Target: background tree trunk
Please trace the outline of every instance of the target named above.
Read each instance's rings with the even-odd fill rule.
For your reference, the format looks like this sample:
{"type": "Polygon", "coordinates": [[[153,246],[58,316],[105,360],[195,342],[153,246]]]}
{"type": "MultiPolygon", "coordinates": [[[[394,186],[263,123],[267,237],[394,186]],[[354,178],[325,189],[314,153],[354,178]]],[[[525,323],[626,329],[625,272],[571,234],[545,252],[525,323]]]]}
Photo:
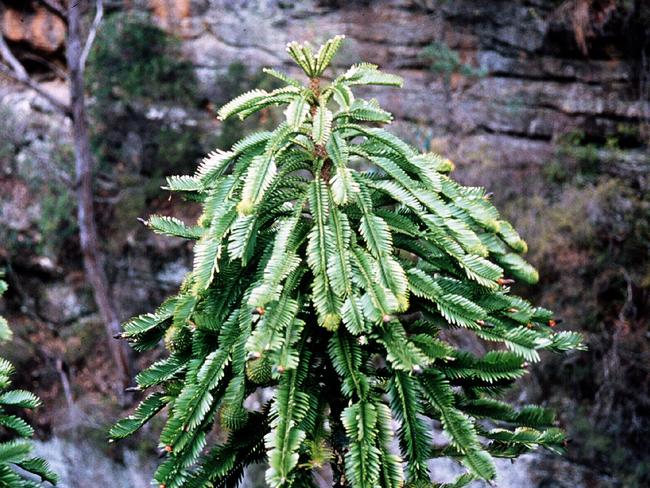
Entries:
{"type": "Polygon", "coordinates": [[[81,0],[68,1],[67,13],[63,5],[51,0],[41,0],[44,5],[62,17],[66,17],[68,28],[68,39],[66,50],[68,69],[67,76],[69,84],[70,104],[65,104],[46,91],[32,78],[19,60],[11,51],[2,34],[0,34],[0,55],[7,65],[0,63],[0,73],[34,90],[51,103],[53,107],[72,121],[72,135],[74,143],[75,167],[75,182],[74,189],[76,193],[79,234],[85,272],[89,283],[93,289],[94,297],[105,327],[109,349],[117,369],[118,382],[115,386],[119,397],[124,400],[124,390],[131,382],[130,352],[126,344],[113,340],[121,331],[120,322],[112,296],[110,286],[104,268],[104,264],[96,227],[93,200],[93,163],[85,103],[84,82],[84,68],[103,15],[103,0],[96,0],[95,16],[87,36],[82,37],[81,20],[81,0]]]}
{"type": "Polygon", "coordinates": [[[348,445],[348,441],[344,426],[341,419],[342,413],[346,406],[346,403],[342,396],[339,378],[332,365],[328,363],[328,370],[330,383],[333,387],[329,393],[330,423],[331,446],[333,455],[330,464],[332,471],[332,488],[349,488],[349,486],[345,471],[345,455],[348,445]]]}
{"type": "Polygon", "coordinates": [[[82,60],[81,9],[79,2],[71,2],[68,11],[68,38],[66,54],[68,66],[72,127],[74,146],[76,181],[77,209],[80,243],[83,256],[84,268],[89,282],[92,286],[96,303],[105,326],[108,342],[121,384],[116,386],[121,395],[124,388],[131,383],[130,353],[125,344],[112,338],[121,332],[120,321],[114,303],[104,267],[103,258],[99,243],[94,213],[93,196],[93,159],[91,151],[84,92],[84,68],[82,60]]]}

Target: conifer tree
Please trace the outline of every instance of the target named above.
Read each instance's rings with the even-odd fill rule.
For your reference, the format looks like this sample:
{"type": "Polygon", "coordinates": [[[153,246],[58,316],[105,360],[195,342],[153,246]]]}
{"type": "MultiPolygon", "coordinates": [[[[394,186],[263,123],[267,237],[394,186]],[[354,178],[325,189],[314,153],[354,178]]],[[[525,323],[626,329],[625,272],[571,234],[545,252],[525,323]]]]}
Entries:
{"type": "MultiPolygon", "coordinates": [[[[36,480],[46,481],[56,485],[57,476],[51,471],[47,462],[40,458],[31,455],[33,447],[29,439],[34,433],[33,428],[22,418],[14,414],[20,409],[34,409],[40,405],[40,401],[35,395],[28,391],[11,389],[10,377],[15,372],[13,367],[5,358],[0,358],[0,427],[3,439],[0,443],[0,488],[37,488],[44,485],[36,480]]],[[[4,318],[0,316],[0,342],[4,343],[10,340],[12,336],[12,332],[4,318]]],[[[7,291],[7,285],[0,272],[0,297],[7,291]]]]}
{"type": "Polygon", "coordinates": [[[166,457],[154,477],[163,488],[235,486],[248,464],[267,462],[266,481],[271,488],[315,486],[312,470],[330,464],[336,487],[442,486],[431,482],[427,462],[434,457],[451,457],[468,469],[451,487],[496,477],[492,457],[515,457],[539,446],[561,453],[564,439],[551,411],[535,406],[516,408],[498,399],[503,390],[526,373],[527,364],[539,360],[539,350],[565,351],[582,347],[580,334],[555,331],[552,313],[510,293],[512,279],[535,283],[538,273],[522,257],[527,245],[508,222],[502,220],[483,188],[461,186],[448,176],[454,164],[436,154],[420,153],[384,128],[393,118],[374,101],[356,97],[353,88],[366,85],[402,86],[402,79],[365,63],[354,65],[325,86],[321,78],[343,40],[339,35],[315,51],[309,44],[290,43],[286,50],[308,78],[308,85],[273,69],[264,70],[287,85],[273,91],[253,90],[234,99],[219,110],[220,119],[245,118],[267,107],[282,106],[287,119],[274,130],[246,136],[226,151],[218,150],[205,157],[194,176],[169,177],[167,188],[202,204],[203,212],[195,226],[174,218],[154,215],[147,223],[155,232],[195,240],[194,263],[178,294],[165,301],[155,312],[139,316],[124,324],[123,335],[138,351],[150,350],[163,340],[170,354],[137,375],[140,390],[154,390],[131,415],[112,428],[112,439],[126,438],[166,407],[167,419],[159,440],[166,457]],[[455,347],[447,329],[463,329],[494,345],[481,357],[455,347]],[[259,411],[252,411],[244,400],[260,388],[273,389],[273,399],[259,411]],[[448,442],[434,445],[431,426],[440,425],[448,442]],[[230,435],[219,443],[211,431],[216,423],[230,435]]]}

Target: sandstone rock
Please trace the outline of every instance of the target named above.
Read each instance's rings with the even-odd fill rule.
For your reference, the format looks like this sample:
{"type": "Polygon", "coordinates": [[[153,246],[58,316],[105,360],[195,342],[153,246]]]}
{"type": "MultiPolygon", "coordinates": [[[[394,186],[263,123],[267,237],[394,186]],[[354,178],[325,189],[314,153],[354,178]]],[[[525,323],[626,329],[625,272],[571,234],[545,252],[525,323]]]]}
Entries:
{"type": "Polygon", "coordinates": [[[56,282],[45,287],[39,301],[39,311],[41,315],[54,322],[68,322],[77,319],[84,313],[89,311],[89,304],[84,302],[83,298],[75,287],[64,283],[56,282]]]}
{"type": "Polygon", "coordinates": [[[156,279],[160,284],[162,286],[166,288],[173,288],[178,287],[186,275],[190,270],[185,260],[177,260],[165,264],[156,274],[156,279]]]}
{"type": "Polygon", "coordinates": [[[179,24],[190,16],[190,12],[191,0],[150,0],[150,8],[152,9],[154,17],[165,27],[173,27],[179,24]]]}
{"type": "MultiPolygon", "coordinates": [[[[498,192],[502,199],[536,185],[545,185],[539,170],[557,157],[558,143],[568,131],[580,131],[589,140],[601,141],[620,134],[622,125],[638,128],[641,121],[649,122],[650,102],[636,99],[631,88],[633,72],[625,59],[577,59],[549,36],[552,12],[559,2],[548,0],[460,0],[454,1],[426,0],[325,1],[307,0],[134,0],[128,3],[135,9],[150,11],[159,24],[181,38],[183,52],[194,64],[204,94],[218,93],[217,79],[233,62],[242,62],[254,72],[264,66],[280,67],[302,77],[286,58],[283,45],[290,40],[308,40],[316,44],[335,34],[344,33],[348,39],[336,61],[336,70],[363,59],[404,77],[404,89],[376,88],[367,91],[397,117],[392,129],[419,147],[441,152],[456,162],[456,177],[468,184],[482,184],[498,192]],[[459,52],[463,62],[486,71],[484,76],[467,78],[455,74],[450,88],[419,55],[422,49],[435,40],[459,52]]],[[[191,265],[188,242],[156,235],[139,228],[130,231],[125,250],[114,251],[115,293],[123,316],[151,310],[162,296],[174,291],[191,265]]],[[[610,487],[609,479],[558,458],[528,455],[512,466],[507,462],[499,463],[499,485],[506,487],[559,488],[610,487]]],[[[21,115],[29,147],[40,152],[51,151],[45,144],[34,141],[50,138],[48,126],[62,126],[38,97],[0,83],[0,99],[21,115]]],[[[0,181],[0,225],[24,233],[32,232],[38,212],[34,197],[21,183],[0,181]]],[[[41,51],[61,49],[63,41],[58,24],[44,37],[42,27],[53,20],[42,15],[37,21],[9,9],[2,18],[2,29],[13,42],[26,42],[41,51]]],[[[66,473],[61,464],[70,463],[65,456],[96,456],[84,448],[73,450],[59,440],[54,440],[50,457],[59,466],[65,483],[76,483],[75,474],[105,485],[108,479],[121,486],[146,486],[150,477],[130,477],[124,473],[108,476],[100,473],[115,468],[100,455],[91,473],[66,473]]],[[[72,320],[85,310],[80,292],[59,281],[42,289],[42,308],[63,320],[72,320]]],[[[595,156],[611,173],[632,177],[650,172],[649,155],[640,147],[633,150],[596,150],[595,156]]],[[[174,197],[171,202],[150,204],[192,223],[197,214],[178,215],[191,205],[174,197]]],[[[147,115],[154,119],[174,118],[181,127],[192,114],[182,111],[164,111],[157,106],[147,115]]],[[[434,464],[436,475],[443,482],[459,472],[453,463],[434,464]]],[[[136,169],[143,142],[130,135],[128,156],[136,169]]],[[[23,150],[21,157],[26,164],[29,153],[23,150]]],[[[197,125],[214,123],[197,119],[197,125]]]]}
{"type": "MultiPolygon", "coordinates": [[[[30,230],[34,222],[36,222],[40,214],[40,206],[24,182],[8,180],[0,180],[0,227],[19,232],[25,232],[30,230]]],[[[0,240],[0,248],[4,244],[0,240]]],[[[6,235],[4,231],[1,235],[6,235]]]]}
{"type": "MultiPolygon", "coordinates": [[[[68,487],[83,486],[107,486],[141,488],[149,487],[155,467],[153,460],[143,461],[141,456],[137,452],[125,449],[123,453],[124,462],[118,462],[105,455],[103,444],[99,443],[95,444],[88,439],[81,441],[77,439],[71,440],[64,437],[53,437],[46,441],[35,442],[35,455],[45,457],[60,478],[60,486],[68,487]]],[[[67,428],[83,425],[84,419],[93,421],[97,421],[80,411],[73,420],[77,424],[67,428]]],[[[72,415],[61,415],[61,422],[72,415]]]]}
{"type": "MultiPolygon", "coordinates": [[[[539,452],[525,455],[514,461],[502,459],[496,461],[497,473],[496,486],[511,488],[519,487],[534,488],[614,488],[619,485],[611,478],[604,476],[595,476],[588,468],[577,466],[558,456],[554,457],[545,456],[539,452]]],[[[436,480],[450,482],[463,472],[463,468],[457,463],[449,459],[439,459],[431,462],[432,471],[436,476],[436,480]]],[[[472,488],[479,488],[488,487],[487,483],[477,481],[468,485],[472,488]]]]}
{"type": "Polygon", "coordinates": [[[66,30],[65,24],[63,20],[45,8],[37,8],[34,13],[27,13],[10,8],[7,8],[2,15],[2,31],[6,38],[14,42],[25,42],[31,45],[35,50],[50,54],[55,52],[61,48],[65,42],[66,30]]]}

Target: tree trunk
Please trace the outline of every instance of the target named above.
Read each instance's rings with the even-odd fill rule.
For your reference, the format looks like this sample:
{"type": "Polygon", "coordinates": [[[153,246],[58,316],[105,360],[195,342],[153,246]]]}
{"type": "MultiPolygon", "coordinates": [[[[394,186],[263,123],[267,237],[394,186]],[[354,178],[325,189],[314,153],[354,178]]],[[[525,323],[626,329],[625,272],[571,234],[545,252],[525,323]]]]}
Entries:
{"type": "Polygon", "coordinates": [[[338,375],[331,364],[329,362],[325,373],[331,388],[329,392],[329,401],[330,413],[329,417],[330,429],[330,441],[333,454],[330,464],[332,472],[332,484],[333,488],[350,488],[345,473],[345,454],[348,448],[348,441],[344,426],[341,419],[342,413],[346,406],[346,402],[343,397],[341,390],[341,384],[338,375]]]}
{"type": "MultiPolygon", "coordinates": [[[[341,420],[341,415],[344,408],[342,403],[338,398],[329,403],[331,411],[330,416],[331,440],[333,455],[330,465],[332,470],[332,484],[333,488],[349,488],[345,472],[345,456],[347,440],[345,430],[341,420]]],[[[340,390],[337,395],[341,395],[340,390]]]]}
{"type": "Polygon", "coordinates": [[[78,2],[70,1],[68,11],[68,38],[66,54],[69,72],[69,82],[72,128],[74,146],[79,234],[85,272],[94,293],[94,297],[104,324],[108,341],[108,345],[116,367],[119,383],[116,388],[121,398],[125,387],[131,383],[130,354],[125,344],[114,339],[121,331],[120,323],[113,300],[107,277],[103,265],[103,258],[99,243],[94,213],[93,196],[93,165],[84,95],[84,68],[81,63],[82,46],[81,25],[81,8],[78,2]]]}

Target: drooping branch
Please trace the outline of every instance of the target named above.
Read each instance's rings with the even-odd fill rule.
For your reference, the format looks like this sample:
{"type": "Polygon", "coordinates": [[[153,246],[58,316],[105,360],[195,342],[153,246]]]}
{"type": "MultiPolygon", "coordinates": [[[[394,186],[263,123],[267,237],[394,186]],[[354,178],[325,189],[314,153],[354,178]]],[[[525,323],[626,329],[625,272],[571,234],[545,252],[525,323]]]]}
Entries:
{"type": "Polygon", "coordinates": [[[81,72],[85,70],[86,63],[94,42],[103,17],[104,8],[103,4],[103,0],[96,0],[96,10],[94,19],[89,31],[79,60],[81,72]]]}
{"type": "Polygon", "coordinates": [[[332,470],[333,482],[333,488],[349,488],[345,470],[345,454],[348,448],[348,441],[344,427],[341,418],[345,406],[345,402],[340,393],[340,384],[338,379],[333,373],[330,378],[330,383],[337,386],[332,391],[329,396],[330,412],[331,446],[333,455],[330,464],[332,470]]]}
{"type": "Polygon", "coordinates": [[[32,78],[22,64],[10,49],[3,36],[0,35],[0,54],[6,65],[0,62],[0,73],[33,90],[48,101],[55,109],[64,115],[71,116],[71,109],[69,105],[57,99],[42,88],[42,86],[32,78]]]}
{"type": "Polygon", "coordinates": [[[23,80],[29,78],[28,74],[26,70],[20,62],[13,54],[9,48],[3,36],[0,36],[0,52],[5,62],[9,64],[14,73],[16,77],[23,80]]]}
{"type": "Polygon", "coordinates": [[[33,61],[42,65],[48,69],[53,73],[60,79],[63,80],[67,80],[67,74],[63,68],[55,63],[35,53],[31,52],[25,52],[23,55],[24,58],[33,61]]]}

